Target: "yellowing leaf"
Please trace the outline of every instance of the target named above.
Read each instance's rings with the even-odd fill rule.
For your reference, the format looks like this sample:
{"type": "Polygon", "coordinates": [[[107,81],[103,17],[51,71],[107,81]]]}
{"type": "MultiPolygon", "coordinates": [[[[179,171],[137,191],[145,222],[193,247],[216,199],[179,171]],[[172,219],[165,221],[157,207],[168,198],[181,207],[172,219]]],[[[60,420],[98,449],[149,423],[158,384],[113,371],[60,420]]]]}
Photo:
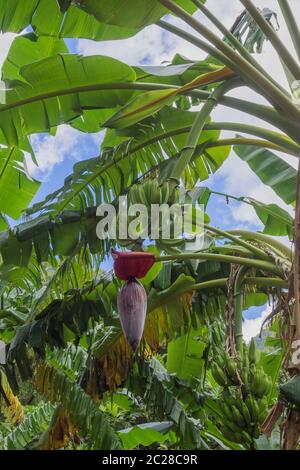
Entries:
{"type": "Polygon", "coordinates": [[[185,91],[218,81],[221,81],[235,76],[235,73],[227,67],[224,67],[219,70],[210,73],[202,74],[182,87],[176,89],[158,90],[147,92],[141,94],[131,100],[108,120],[103,125],[104,127],[120,129],[131,126],[161,110],[164,106],[169,105],[175,100],[176,96],[185,91]]]}
{"type": "Polygon", "coordinates": [[[103,127],[116,128],[123,128],[128,127],[152,115],[160,110],[164,106],[171,104],[174,100],[177,94],[177,89],[169,89],[167,90],[157,90],[144,93],[136,97],[131,100],[108,120],[104,123],[103,127]]]}
{"type": "Polygon", "coordinates": [[[23,418],[24,414],[23,408],[19,400],[13,393],[10,387],[6,377],[3,372],[0,371],[0,384],[5,396],[5,400],[0,394],[0,405],[4,405],[3,411],[8,421],[13,424],[16,425],[20,424],[23,418]]]}

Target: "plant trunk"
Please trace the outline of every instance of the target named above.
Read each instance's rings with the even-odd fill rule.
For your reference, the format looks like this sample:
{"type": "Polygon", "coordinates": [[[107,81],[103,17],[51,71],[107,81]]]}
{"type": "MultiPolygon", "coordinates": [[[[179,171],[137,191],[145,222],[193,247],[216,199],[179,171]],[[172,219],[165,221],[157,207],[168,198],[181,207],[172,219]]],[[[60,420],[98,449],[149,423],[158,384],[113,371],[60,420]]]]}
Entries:
{"type": "MultiPolygon", "coordinates": [[[[297,184],[296,205],[295,221],[294,232],[294,263],[293,282],[295,302],[294,316],[295,334],[295,339],[300,341],[300,163],[299,161],[298,170],[297,184]]],[[[300,370],[300,366],[298,364],[298,370],[300,370]]]]}
{"type": "MultiPolygon", "coordinates": [[[[300,340],[300,162],[298,168],[297,182],[296,205],[294,232],[294,266],[291,281],[293,284],[293,288],[295,301],[294,310],[294,316],[290,330],[291,352],[293,352],[294,341],[300,340]]],[[[283,450],[295,450],[299,441],[300,435],[300,412],[297,410],[289,408],[287,412],[286,416],[281,425],[281,444],[283,450]]],[[[292,354],[290,360],[287,366],[289,372],[292,377],[300,373],[300,363],[293,362],[293,358],[292,354]]]]}

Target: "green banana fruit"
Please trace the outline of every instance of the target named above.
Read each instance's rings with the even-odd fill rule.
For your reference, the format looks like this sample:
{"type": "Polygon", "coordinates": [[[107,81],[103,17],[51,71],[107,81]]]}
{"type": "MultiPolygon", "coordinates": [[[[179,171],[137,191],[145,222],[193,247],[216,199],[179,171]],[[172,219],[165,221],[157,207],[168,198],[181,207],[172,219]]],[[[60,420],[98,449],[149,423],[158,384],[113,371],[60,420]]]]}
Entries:
{"type": "Polygon", "coordinates": [[[166,181],[161,187],[161,194],[162,204],[166,204],[169,203],[170,195],[169,185],[166,181]]]}
{"type": "Polygon", "coordinates": [[[258,348],[257,349],[257,344],[254,338],[252,338],[250,343],[249,350],[249,360],[250,364],[256,364],[259,362],[260,356],[260,352],[258,348]]]}
{"type": "Polygon", "coordinates": [[[129,199],[131,204],[138,204],[140,203],[139,192],[138,185],[134,184],[130,189],[129,194],[129,199]]]}
{"type": "Polygon", "coordinates": [[[223,402],[221,406],[222,410],[224,415],[227,420],[232,420],[231,408],[230,407],[226,402],[223,402]]]}
{"type": "Polygon", "coordinates": [[[239,424],[238,426],[235,422],[228,420],[226,421],[226,425],[232,432],[236,433],[240,433],[241,430],[239,424]]]}
{"type": "Polygon", "coordinates": [[[149,186],[149,187],[148,191],[149,197],[148,201],[150,207],[151,205],[152,204],[161,204],[161,192],[158,186],[158,184],[157,180],[151,180],[149,186]]]}
{"type": "Polygon", "coordinates": [[[260,437],[261,431],[259,426],[257,425],[256,425],[253,430],[252,433],[254,438],[257,439],[260,437]]]}
{"type": "Polygon", "coordinates": [[[242,402],[242,413],[245,421],[248,427],[251,423],[251,416],[248,408],[244,402],[242,402]]]}
{"type": "Polygon", "coordinates": [[[251,424],[255,424],[257,421],[258,415],[258,411],[255,405],[256,402],[252,396],[253,395],[248,395],[245,401],[245,403],[249,411],[249,412],[251,419],[251,424]]]}
{"type": "Polygon", "coordinates": [[[149,206],[146,194],[144,185],[143,184],[139,184],[141,185],[138,185],[138,193],[139,203],[144,205],[148,208],[149,206]]]}
{"type": "Polygon", "coordinates": [[[243,430],[241,433],[241,437],[242,437],[244,443],[250,445],[252,444],[252,439],[248,432],[243,430]]]}
{"type": "Polygon", "coordinates": [[[221,429],[221,431],[225,438],[232,442],[237,442],[235,433],[231,431],[231,430],[224,426],[221,429]]]}
{"type": "Polygon", "coordinates": [[[236,406],[232,406],[232,413],[234,421],[239,427],[243,429],[244,428],[246,424],[244,419],[242,415],[236,406]]]}
{"type": "Polygon", "coordinates": [[[219,386],[225,387],[227,385],[227,381],[226,380],[225,375],[222,369],[216,363],[212,365],[211,370],[213,377],[219,386]]]}
{"type": "Polygon", "coordinates": [[[259,423],[263,423],[265,420],[268,414],[268,401],[266,397],[265,397],[260,400],[259,399],[258,405],[259,409],[258,420],[259,423]]]}
{"type": "Polygon", "coordinates": [[[237,374],[237,369],[236,365],[234,361],[229,355],[228,353],[225,353],[225,358],[224,356],[225,362],[225,367],[228,373],[229,378],[232,384],[235,385],[239,385],[239,382],[237,374]]]}
{"type": "Polygon", "coordinates": [[[241,378],[244,385],[244,388],[246,391],[249,390],[249,369],[243,367],[243,368],[240,373],[241,378]]]}
{"type": "Polygon", "coordinates": [[[259,398],[261,398],[265,396],[270,392],[272,385],[272,384],[268,376],[260,369],[255,372],[251,378],[250,389],[252,394],[259,398]]]}

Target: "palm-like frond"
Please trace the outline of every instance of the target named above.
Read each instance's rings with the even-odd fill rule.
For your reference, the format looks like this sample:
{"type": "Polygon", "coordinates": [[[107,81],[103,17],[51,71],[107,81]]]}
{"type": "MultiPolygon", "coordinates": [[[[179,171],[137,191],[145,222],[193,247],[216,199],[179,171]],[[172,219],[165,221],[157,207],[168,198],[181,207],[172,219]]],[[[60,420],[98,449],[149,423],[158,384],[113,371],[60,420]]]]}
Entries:
{"type": "Polygon", "coordinates": [[[31,443],[39,438],[42,432],[44,432],[49,424],[54,411],[54,406],[47,402],[46,403],[42,403],[34,407],[33,411],[26,413],[22,423],[2,439],[0,446],[1,450],[23,450],[30,447],[31,443]]]}
{"type": "MultiPolygon", "coordinates": [[[[67,209],[72,210],[83,210],[90,205],[98,205],[104,202],[111,202],[130,187],[133,182],[149,172],[154,171],[167,175],[166,164],[173,165],[181,150],[184,146],[186,137],[194,121],[195,113],[169,107],[159,112],[153,117],[149,118],[142,123],[118,132],[108,130],[102,144],[102,154],[98,157],[74,164],[73,173],[66,179],[63,187],[48,196],[43,202],[35,204],[27,213],[31,214],[41,211],[58,214],[67,209]]],[[[184,177],[187,187],[193,187],[199,181],[205,180],[219,168],[228,156],[230,149],[226,144],[221,150],[211,144],[218,141],[220,134],[219,130],[207,130],[202,133],[192,161],[185,173],[184,177]]]]}
{"type": "Polygon", "coordinates": [[[105,415],[85,392],[76,383],[71,380],[61,371],[53,368],[46,364],[44,364],[38,367],[36,379],[37,388],[44,397],[54,403],[60,403],[69,416],[73,424],[87,437],[91,449],[119,449],[121,445],[118,437],[110,425],[105,415]]]}

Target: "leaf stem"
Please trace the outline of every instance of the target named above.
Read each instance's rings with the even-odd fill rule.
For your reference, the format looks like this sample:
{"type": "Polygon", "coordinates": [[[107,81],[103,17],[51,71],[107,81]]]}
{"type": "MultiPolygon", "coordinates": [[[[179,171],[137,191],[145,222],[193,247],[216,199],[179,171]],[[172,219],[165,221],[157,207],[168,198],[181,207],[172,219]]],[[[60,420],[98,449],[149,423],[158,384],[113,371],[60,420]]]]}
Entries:
{"type": "Polygon", "coordinates": [[[269,141],[285,149],[285,151],[299,158],[300,154],[300,146],[291,139],[282,134],[267,129],[245,124],[232,122],[213,122],[205,125],[205,130],[227,130],[237,132],[241,132],[259,137],[269,141]]]}
{"type": "Polygon", "coordinates": [[[197,252],[191,253],[181,253],[170,255],[165,255],[156,257],[156,262],[175,261],[184,261],[193,259],[206,260],[204,261],[212,260],[231,264],[235,264],[243,266],[252,267],[280,275],[281,273],[278,267],[274,263],[256,259],[239,257],[228,255],[211,253],[197,252]]]}
{"type": "Polygon", "coordinates": [[[279,89],[284,93],[287,94],[286,90],[283,89],[261,66],[241,43],[234,35],[231,31],[227,29],[221,21],[216,17],[213,14],[200,0],[192,0],[193,2],[204,15],[219,29],[219,31],[223,33],[225,37],[238,52],[250,63],[258,70],[262,73],[279,89]]]}
{"type": "MultiPolygon", "coordinates": [[[[142,91],[181,88],[179,86],[159,83],[133,82],[113,82],[109,83],[98,83],[63,89],[43,93],[0,106],[0,113],[29,104],[55,97],[92,91],[111,90],[135,90],[142,91]]],[[[281,115],[276,111],[270,107],[231,97],[221,97],[219,101],[222,105],[247,113],[266,121],[285,132],[296,142],[300,142],[299,135],[300,131],[299,121],[291,120],[285,116],[281,115]]],[[[197,89],[192,90],[183,90],[183,95],[197,98],[201,100],[207,100],[211,93],[197,89]]]]}
{"type": "Polygon", "coordinates": [[[294,45],[294,47],[298,57],[299,62],[300,60],[300,32],[297,21],[296,20],[292,10],[289,4],[288,0],[278,0],[279,5],[280,7],[286,23],[292,40],[294,45]]]}
{"type": "Polygon", "coordinates": [[[260,91],[261,94],[273,104],[288,113],[295,119],[300,119],[300,110],[293,103],[291,99],[282,92],[259,71],[255,67],[242,57],[227,44],[223,41],[208,28],[171,0],[157,0],[163,5],[175,14],[208,40],[232,61],[235,65],[234,70],[252,87],[260,91]]]}
{"type": "Polygon", "coordinates": [[[233,61],[231,60],[224,54],[220,51],[204,41],[188,32],[174,25],[163,20],[159,20],[156,24],[163,29],[170,32],[192,44],[209,54],[216,59],[233,70],[235,65],[233,61]]]}
{"type": "Polygon", "coordinates": [[[233,81],[224,83],[214,90],[211,95],[206,101],[197,116],[187,137],[184,149],[182,151],[180,157],[177,162],[170,176],[175,179],[180,179],[181,176],[186,167],[189,163],[192,157],[202,132],[205,124],[211,113],[218,103],[219,99],[229,90],[233,88],[235,82],[233,81]]]}
{"type": "Polygon", "coordinates": [[[215,227],[210,226],[206,224],[204,224],[204,228],[216,234],[235,242],[236,243],[242,246],[260,258],[269,261],[271,261],[270,256],[265,253],[264,251],[257,247],[235,236],[229,232],[224,231],[215,227]]]}
{"type": "MultiPolygon", "coordinates": [[[[228,282],[228,278],[220,278],[193,284],[192,284],[186,288],[174,293],[171,297],[176,297],[196,290],[200,290],[218,288],[226,287],[228,282]]],[[[254,285],[260,287],[276,287],[286,289],[288,285],[287,281],[278,278],[266,277],[244,277],[242,285],[254,285]]],[[[171,296],[166,298],[166,303],[170,298],[171,296]]]]}
{"type": "Polygon", "coordinates": [[[270,246],[276,250],[282,255],[286,257],[289,261],[292,261],[292,250],[290,249],[285,245],[273,237],[267,235],[263,233],[257,232],[253,232],[244,230],[240,230],[236,229],[234,230],[230,230],[229,233],[233,235],[239,235],[247,239],[252,240],[256,240],[270,246]]]}
{"type": "Polygon", "coordinates": [[[299,151],[293,152],[285,148],[271,142],[263,140],[256,139],[252,139],[240,137],[235,137],[237,138],[219,139],[218,141],[214,141],[208,142],[205,148],[213,148],[226,146],[239,145],[249,145],[258,147],[263,148],[268,148],[280,152],[286,153],[295,157],[300,158],[299,151]]]}

